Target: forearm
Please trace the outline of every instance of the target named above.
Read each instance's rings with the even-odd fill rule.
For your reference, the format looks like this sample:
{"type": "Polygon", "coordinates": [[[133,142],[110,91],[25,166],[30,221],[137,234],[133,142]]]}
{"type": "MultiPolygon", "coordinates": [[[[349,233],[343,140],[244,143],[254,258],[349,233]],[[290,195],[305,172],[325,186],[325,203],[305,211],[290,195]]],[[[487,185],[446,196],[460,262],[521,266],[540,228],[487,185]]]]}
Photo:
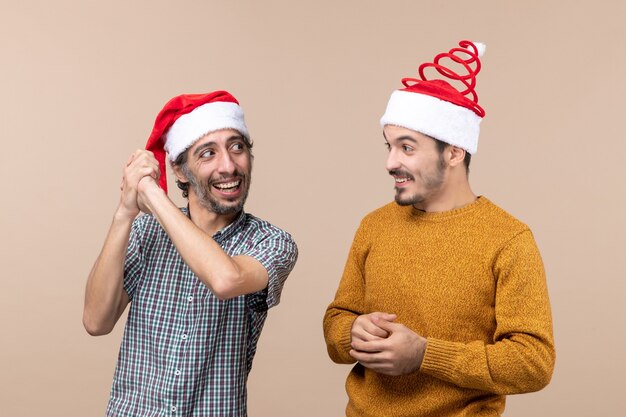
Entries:
{"type": "Polygon", "coordinates": [[[132,218],[122,215],[118,211],[115,215],[101,252],[94,264],[88,278],[85,293],[85,299],[83,319],[83,323],[87,332],[93,335],[100,335],[109,333],[113,328],[128,302],[128,298],[123,287],[124,263],[132,222],[132,218]]]}
{"type": "Polygon", "coordinates": [[[481,390],[501,394],[513,394],[540,390],[548,384],[551,378],[554,365],[554,350],[551,341],[542,340],[530,335],[518,334],[492,344],[486,344],[481,341],[466,343],[452,342],[429,338],[427,347],[420,371],[461,387],[481,390]]]}
{"type": "Polygon", "coordinates": [[[365,302],[364,272],[363,271],[368,245],[362,223],[355,235],[334,300],[328,307],[325,314],[323,325],[328,354],[333,362],[349,364],[356,361],[349,353],[351,349],[351,331],[353,324],[357,317],[371,311],[366,311],[365,302]]]}
{"type": "Polygon", "coordinates": [[[263,289],[267,284],[267,273],[257,261],[248,257],[234,258],[225,253],[219,244],[210,236],[188,219],[174,204],[159,187],[149,187],[141,194],[142,198],[166,232],[170,238],[185,262],[201,281],[220,299],[226,299],[263,289]],[[249,269],[250,263],[258,263],[249,269]]]}

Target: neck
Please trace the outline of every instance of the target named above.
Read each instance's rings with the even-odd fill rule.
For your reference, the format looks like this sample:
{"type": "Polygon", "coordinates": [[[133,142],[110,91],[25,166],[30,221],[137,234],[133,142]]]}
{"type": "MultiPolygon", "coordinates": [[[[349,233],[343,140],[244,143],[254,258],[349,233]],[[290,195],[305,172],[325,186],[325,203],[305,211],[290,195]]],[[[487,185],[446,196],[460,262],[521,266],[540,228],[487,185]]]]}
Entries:
{"type": "Polygon", "coordinates": [[[463,171],[462,175],[450,175],[439,190],[429,196],[421,202],[414,205],[415,208],[427,212],[442,212],[457,209],[472,203],[476,200],[477,196],[473,193],[466,174],[463,171]]]}
{"type": "Polygon", "coordinates": [[[239,214],[240,213],[226,214],[218,214],[211,211],[199,203],[197,199],[190,193],[189,196],[189,216],[191,220],[195,225],[206,233],[211,236],[234,221],[239,214]]]}

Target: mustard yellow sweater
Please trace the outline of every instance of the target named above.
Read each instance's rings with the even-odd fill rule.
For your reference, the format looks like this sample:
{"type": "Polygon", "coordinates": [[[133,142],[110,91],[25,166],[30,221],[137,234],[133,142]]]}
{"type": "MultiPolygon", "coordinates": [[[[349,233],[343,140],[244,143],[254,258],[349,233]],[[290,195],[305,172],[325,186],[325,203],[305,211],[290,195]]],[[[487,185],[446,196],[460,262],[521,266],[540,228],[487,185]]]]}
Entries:
{"type": "Polygon", "coordinates": [[[349,354],[351,325],[358,315],[377,311],[397,314],[399,322],[426,338],[428,344],[420,370],[401,376],[386,376],[356,364],[349,374],[346,385],[349,400],[346,411],[348,417],[459,416],[498,416],[504,411],[505,395],[539,390],[550,382],[555,359],[550,308],[542,261],[530,229],[485,198],[480,196],[474,203],[459,209],[441,213],[429,213],[391,203],[371,213],[364,218],[356,234],[335,299],[328,307],[324,320],[324,332],[329,354],[333,361],[347,364],[356,362],[349,354]]]}

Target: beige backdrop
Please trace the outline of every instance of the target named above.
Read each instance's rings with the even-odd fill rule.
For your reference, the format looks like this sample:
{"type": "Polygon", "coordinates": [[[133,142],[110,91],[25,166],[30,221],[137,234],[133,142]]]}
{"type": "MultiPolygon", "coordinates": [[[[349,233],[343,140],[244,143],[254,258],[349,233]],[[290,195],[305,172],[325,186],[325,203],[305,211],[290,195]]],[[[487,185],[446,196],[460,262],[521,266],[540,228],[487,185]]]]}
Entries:
{"type": "Polygon", "coordinates": [[[350,367],[332,364],[326,355],[321,326],[324,309],[334,294],[352,237],[361,216],[392,199],[392,181],[384,170],[385,151],[378,122],[390,93],[425,60],[465,38],[488,43],[477,90],[487,114],[470,178],[476,192],[489,197],[532,227],[545,260],[553,309],[558,358],[552,384],[540,393],[510,397],[506,416],[623,416],[626,341],[624,296],[626,289],[624,205],[626,201],[623,126],[626,91],[625,7],[621,1],[330,1],[30,1],[0,0],[0,103],[2,159],[0,166],[2,183],[0,313],[0,415],[5,416],[101,416],[105,409],[124,321],[108,337],[88,337],[81,325],[84,282],[99,250],[117,203],[121,169],[131,151],[145,143],[156,114],[167,99],[180,93],[228,89],[241,100],[256,146],[253,188],[247,210],[292,232],[299,245],[301,257],[285,288],[281,305],[270,312],[249,382],[250,416],[341,416],[345,405],[344,379],[350,367]]]}

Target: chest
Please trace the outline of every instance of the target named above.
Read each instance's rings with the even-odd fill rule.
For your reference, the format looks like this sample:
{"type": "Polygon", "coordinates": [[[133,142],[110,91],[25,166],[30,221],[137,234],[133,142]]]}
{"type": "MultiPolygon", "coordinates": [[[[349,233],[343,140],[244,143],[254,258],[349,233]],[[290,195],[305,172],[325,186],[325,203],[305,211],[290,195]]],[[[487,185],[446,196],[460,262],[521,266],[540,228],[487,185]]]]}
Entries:
{"type": "MultiPolygon", "coordinates": [[[[228,300],[219,300],[204,283],[200,281],[183,260],[170,242],[164,242],[165,247],[147,249],[156,252],[157,248],[160,254],[152,253],[147,256],[131,305],[128,323],[154,338],[173,339],[180,337],[190,337],[205,338],[209,335],[217,336],[223,332],[223,326],[235,323],[246,323],[246,304],[244,295],[228,300]]],[[[245,326],[239,325],[240,329],[245,332],[245,326]]]]}
{"type": "Polygon", "coordinates": [[[424,331],[431,326],[434,328],[464,326],[468,323],[490,324],[494,317],[494,312],[496,289],[496,278],[493,274],[489,250],[483,246],[460,243],[458,240],[427,235],[422,237],[418,235],[404,240],[378,240],[373,242],[365,260],[364,269],[365,302],[369,311],[383,311],[397,314],[405,322],[424,331]]]}

